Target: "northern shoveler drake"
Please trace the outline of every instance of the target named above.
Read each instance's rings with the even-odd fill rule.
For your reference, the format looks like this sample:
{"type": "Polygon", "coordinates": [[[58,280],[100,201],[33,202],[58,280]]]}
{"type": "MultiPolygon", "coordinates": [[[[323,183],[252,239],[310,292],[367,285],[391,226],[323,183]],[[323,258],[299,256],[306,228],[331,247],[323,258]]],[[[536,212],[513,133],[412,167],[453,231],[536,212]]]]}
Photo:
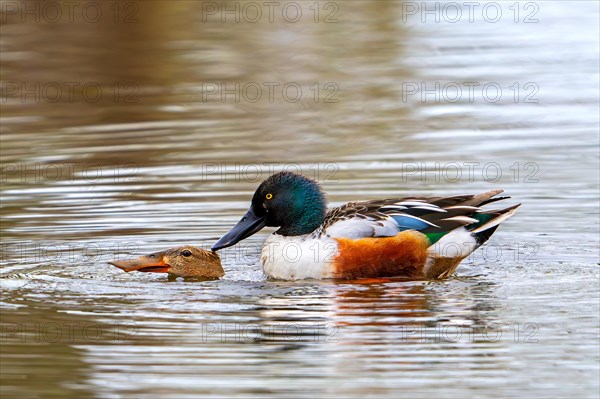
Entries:
{"type": "Polygon", "coordinates": [[[460,262],[488,239],[501,223],[513,215],[520,204],[497,210],[481,210],[481,206],[510,197],[495,197],[503,190],[495,190],[477,195],[461,195],[446,197],[413,197],[355,202],[351,202],[328,211],[325,196],[318,183],[307,177],[289,172],[280,172],[269,177],[255,190],[250,208],[237,224],[214,244],[213,251],[231,246],[254,234],[266,226],[279,227],[266,241],[263,246],[260,261],[267,276],[286,280],[335,278],[349,279],[398,276],[419,279],[426,278],[433,279],[444,278],[454,273],[460,262]]]}
{"type": "Polygon", "coordinates": [[[175,276],[200,278],[205,279],[216,279],[222,277],[224,273],[219,256],[215,252],[206,250],[192,246],[182,246],[128,260],[118,261],[117,259],[108,263],[117,267],[126,272],[136,271],[141,272],[168,273],[175,276]]]}

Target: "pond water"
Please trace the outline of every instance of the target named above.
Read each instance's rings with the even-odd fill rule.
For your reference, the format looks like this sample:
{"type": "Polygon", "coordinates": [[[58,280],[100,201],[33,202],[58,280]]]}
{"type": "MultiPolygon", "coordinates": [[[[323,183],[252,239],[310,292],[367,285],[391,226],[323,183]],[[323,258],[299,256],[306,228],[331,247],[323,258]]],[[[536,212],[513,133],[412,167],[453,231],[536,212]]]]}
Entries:
{"type": "Polygon", "coordinates": [[[82,3],[69,13],[59,1],[55,9],[30,1],[2,1],[1,52],[2,271],[0,275],[2,320],[1,391],[3,398],[76,397],[130,398],[235,397],[456,397],[597,398],[599,394],[599,289],[598,168],[599,3],[554,1],[453,4],[388,1],[314,2],[251,3],[175,1],[82,3]],[[321,182],[333,206],[347,201],[413,195],[451,195],[503,188],[521,210],[446,281],[377,280],[348,282],[315,281],[281,282],[266,280],[256,260],[269,229],[221,252],[226,275],[221,281],[185,281],[151,273],[126,274],[106,264],[109,260],[189,244],[209,248],[246,210],[255,187],[272,172],[284,169],[297,170],[321,182]]]}

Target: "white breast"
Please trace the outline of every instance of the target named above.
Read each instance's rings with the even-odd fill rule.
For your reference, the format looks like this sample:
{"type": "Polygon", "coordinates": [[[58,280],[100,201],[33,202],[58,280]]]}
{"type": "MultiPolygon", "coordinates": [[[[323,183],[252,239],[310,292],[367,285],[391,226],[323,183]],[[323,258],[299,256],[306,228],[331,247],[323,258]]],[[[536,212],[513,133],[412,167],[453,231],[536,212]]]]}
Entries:
{"type": "Polygon", "coordinates": [[[273,234],[264,243],[261,255],[261,262],[265,274],[270,277],[286,280],[315,279],[333,278],[333,260],[338,252],[337,242],[333,239],[324,237],[316,239],[308,235],[287,237],[273,234]]]}

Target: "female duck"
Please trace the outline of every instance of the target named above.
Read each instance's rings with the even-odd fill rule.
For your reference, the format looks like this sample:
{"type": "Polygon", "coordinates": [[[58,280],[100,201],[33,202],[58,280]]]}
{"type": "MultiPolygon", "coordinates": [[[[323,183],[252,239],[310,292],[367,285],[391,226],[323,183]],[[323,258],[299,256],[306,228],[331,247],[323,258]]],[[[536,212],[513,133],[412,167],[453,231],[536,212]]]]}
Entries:
{"type": "Polygon", "coordinates": [[[501,210],[482,210],[480,206],[509,197],[492,198],[503,190],[494,190],[483,194],[425,198],[415,197],[347,203],[328,212],[325,197],[319,185],[309,178],[289,172],[280,172],[268,178],[255,191],[250,208],[237,224],[211,247],[213,251],[231,246],[254,234],[267,225],[280,228],[264,242],[260,261],[266,274],[271,277],[285,280],[334,278],[343,279],[401,276],[411,278],[445,278],[452,274],[463,259],[489,239],[500,223],[512,216],[519,204],[501,210]]]}
{"type": "Polygon", "coordinates": [[[128,260],[119,261],[115,260],[108,263],[117,267],[126,272],[136,271],[141,272],[166,273],[174,276],[200,278],[205,279],[216,279],[222,277],[224,273],[219,256],[214,252],[191,246],[182,246],[128,260]]]}

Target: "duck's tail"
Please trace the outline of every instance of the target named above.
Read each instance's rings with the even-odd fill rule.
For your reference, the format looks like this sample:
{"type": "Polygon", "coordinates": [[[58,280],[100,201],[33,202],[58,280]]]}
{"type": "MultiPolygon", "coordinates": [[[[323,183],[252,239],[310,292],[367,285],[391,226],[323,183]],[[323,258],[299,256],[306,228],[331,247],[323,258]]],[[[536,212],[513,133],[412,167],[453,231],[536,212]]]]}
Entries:
{"type": "MultiPolygon", "coordinates": [[[[430,278],[442,278],[447,277],[454,272],[462,260],[467,257],[489,239],[498,227],[502,223],[515,214],[517,208],[522,204],[517,204],[507,208],[496,210],[478,210],[468,215],[472,223],[451,230],[439,237],[439,233],[432,236],[430,240],[433,244],[429,249],[429,253],[425,269],[426,276],[430,278]]],[[[460,205],[478,207],[510,197],[502,197],[492,198],[503,190],[496,190],[475,196],[460,205]]]]}
{"type": "Polygon", "coordinates": [[[478,219],[479,223],[466,227],[475,238],[477,242],[477,246],[475,249],[487,241],[496,230],[498,226],[516,213],[516,209],[522,204],[516,204],[516,205],[500,210],[487,211],[475,214],[474,218],[478,219]]]}

